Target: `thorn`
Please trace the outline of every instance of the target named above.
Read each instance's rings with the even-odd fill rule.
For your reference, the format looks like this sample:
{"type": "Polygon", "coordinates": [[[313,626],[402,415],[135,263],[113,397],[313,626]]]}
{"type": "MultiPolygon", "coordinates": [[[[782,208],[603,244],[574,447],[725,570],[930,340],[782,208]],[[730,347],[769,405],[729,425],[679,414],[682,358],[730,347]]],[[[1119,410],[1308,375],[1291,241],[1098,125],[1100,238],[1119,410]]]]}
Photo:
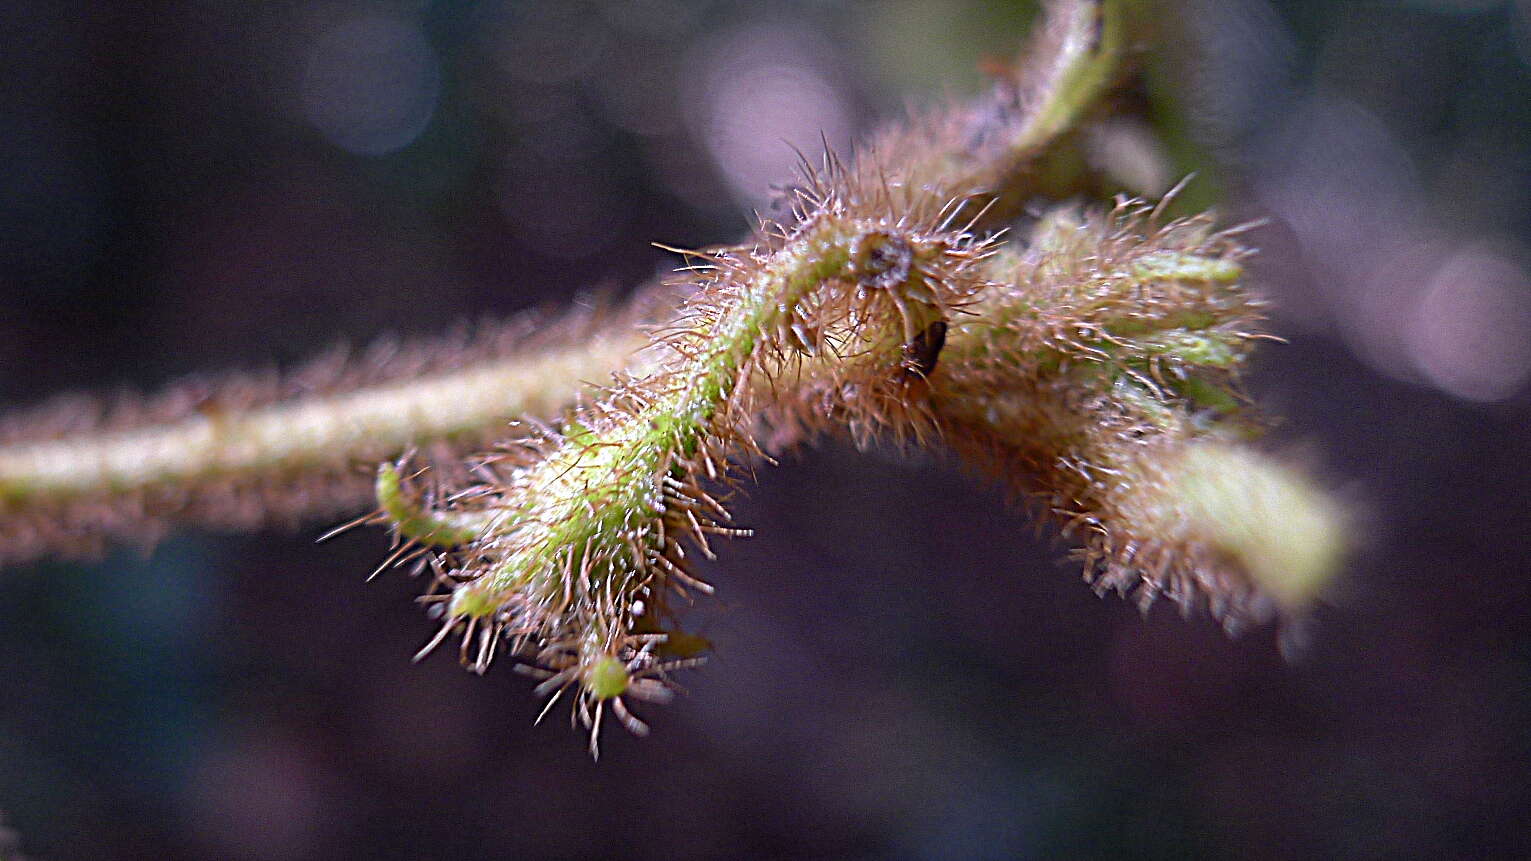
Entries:
{"type": "Polygon", "coordinates": [[[377,520],[382,515],[382,511],[374,511],[338,526],[332,528],[316,538],[315,543],[323,543],[347,531],[372,522],[384,522],[377,520]]]}
{"type": "Polygon", "coordinates": [[[420,650],[413,656],[412,663],[418,663],[430,654],[441,644],[456,624],[457,619],[448,619],[433,638],[420,650]]]}

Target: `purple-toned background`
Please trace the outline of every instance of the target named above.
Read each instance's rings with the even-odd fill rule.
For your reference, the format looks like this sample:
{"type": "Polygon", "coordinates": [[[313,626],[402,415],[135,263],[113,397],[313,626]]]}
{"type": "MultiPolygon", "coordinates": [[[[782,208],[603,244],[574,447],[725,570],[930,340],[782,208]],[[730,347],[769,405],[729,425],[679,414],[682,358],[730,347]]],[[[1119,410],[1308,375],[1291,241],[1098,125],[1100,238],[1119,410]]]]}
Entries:
{"type": "MultiPolygon", "coordinates": [[[[1292,344],[1263,351],[1250,387],[1286,419],[1271,446],[1310,465],[1357,508],[1359,551],[1304,656],[1284,663],[1268,630],[1229,641],[1208,622],[1098,599],[997,490],[944,462],[826,447],[764,472],[738,512],[760,537],[730,544],[709,574],[721,593],[692,616],[719,651],[675,705],[644,710],[656,731],[640,742],[608,727],[601,763],[592,764],[561,709],[539,728],[530,683],[502,664],[479,680],[441,654],[417,666],[407,660],[430,631],[402,574],[362,583],[386,547],[380,530],[313,546],[315,534],[179,535],[146,559],[124,552],[95,565],[35,564],[0,577],[0,804],[29,852],[46,858],[900,857],[1506,857],[1526,854],[1531,727],[1531,397],[1531,2],[1198,0],[1180,12],[1209,50],[1178,87],[1201,107],[1191,128],[1234,218],[1266,216],[1259,269],[1292,344]]],[[[569,301],[580,288],[634,286],[675,263],[647,242],[698,245],[736,237],[795,158],[786,143],[844,145],[906,104],[975,90],[980,57],[1012,52],[1031,12],[1024,2],[779,3],[184,0],[157,4],[60,0],[0,7],[0,397],[21,405],[70,389],[147,388],[190,371],[290,364],[341,339],[439,331],[462,319],[569,301]]]]}

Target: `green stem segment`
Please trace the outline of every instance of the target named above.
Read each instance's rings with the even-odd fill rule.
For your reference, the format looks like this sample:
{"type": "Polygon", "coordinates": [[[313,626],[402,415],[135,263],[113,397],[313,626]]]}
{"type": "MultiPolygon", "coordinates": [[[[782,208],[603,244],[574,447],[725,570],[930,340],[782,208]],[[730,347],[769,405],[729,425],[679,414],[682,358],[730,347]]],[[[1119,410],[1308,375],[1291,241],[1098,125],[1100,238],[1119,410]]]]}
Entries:
{"type": "Polygon", "coordinates": [[[1011,156],[1019,161],[1027,160],[1053,140],[1076,127],[1082,115],[1094,105],[1118,72],[1125,39],[1127,0],[1095,0],[1091,2],[1060,3],[1053,6],[1052,14],[1058,18],[1052,25],[1059,27],[1057,49],[1038,70],[1041,74],[1034,85],[1044,96],[1010,144],[1011,156]]]}
{"type": "Polygon", "coordinates": [[[501,527],[509,512],[502,509],[485,511],[449,510],[432,510],[411,498],[402,485],[402,477],[397,467],[389,462],[379,467],[375,488],[381,510],[401,536],[409,540],[430,546],[447,547],[468,543],[480,535],[501,527]]]}
{"type": "Polygon", "coordinates": [[[355,458],[393,457],[410,446],[463,434],[481,435],[484,430],[523,414],[548,414],[566,405],[583,381],[604,379],[646,342],[640,332],[614,332],[586,343],[535,356],[519,356],[503,362],[406,382],[363,389],[337,397],[305,399],[234,415],[197,415],[163,426],[0,448],[0,511],[7,502],[35,504],[163,486],[183,487],[205,481],[222,481],[308,469],[318,464],[344,464],[355,458]]]}

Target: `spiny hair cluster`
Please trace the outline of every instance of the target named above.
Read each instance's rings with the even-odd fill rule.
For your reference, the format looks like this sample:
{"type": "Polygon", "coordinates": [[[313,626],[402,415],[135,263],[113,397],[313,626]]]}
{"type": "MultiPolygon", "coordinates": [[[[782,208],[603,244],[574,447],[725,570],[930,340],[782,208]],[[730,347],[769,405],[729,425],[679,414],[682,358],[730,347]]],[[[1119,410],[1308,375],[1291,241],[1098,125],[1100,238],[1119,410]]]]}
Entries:
{"type": "Polygon", "coordinates": [[[749,243],[692,252],[674,287],[691,293],[672,322],[654,332],[641,373],[626,373],[554,427],[541,427],[477,465],[484,482],[434,509],[412,502],[391,465],[381,475],[383,505],[409,553],[415,543],[452,545],[428,561],[445,591],[432,600],[444,605],[439,641],[456,630],[464,663],[481,673],[501,644],[545,678],[544,689],[578,690],[577,714],[593,727],[607,702],[626,726],[642,731],[622,697],[655,699],[675,661],[690,662],[673,647],[674,600],[712,591],[690,568],[694,555],[712,556],[711,539],[740,535],[721,499],[738,464],[763,456],[754,434],[756,416],[796,392],[807,367],[832,369],[827,398],[814,407],[855,425],[846,412],[865,413],[886,424],[893,404],[907,410],[923,398],[911,396],[934,361],[945,326],[982,290],[982,265],[992,249],[961,224],[962,201],[935,208],[892,180],[861,188],[831,155],[796,187],[790,222],[764,224],[749,243]]]}
{"type": "Polygon", "coordinates": [[[711,557],[713,538],[743,535],[725,508],[736,466],[819,434],[943,444],[1008,484],[1083,539],[1079,553],[1096,588],[1131,593],[1144,609],[1160,594],[1187,608],[1206,607],[1231,629],[1282,609],[1299,613],[1338,565],[1340,517],[1300,473],[1248,449],[1243,440],[1261,429],[1238,388],[1238,370],[1260,333],[1261,303],[1244,287],[1238,231],[1218,231],[1210,216],[1168,221],[1160,209],[1123,201],[1111,213],[1064,207],[1014,220],[1039,158],[1108,83],[1123,41],[1121,4],[1055,3],[1029,70],[1001,84],[987,100],[885,133],[846,165],[831,154],[789,188],[790,216],[737,245],[684,253],[689,264],[670,286],[688,297],[631,368],[553,426],[540,426],[475,466],[483,481],[459,493],[419,491],[389,465],[378,476],[383,516],[399,536],[396,558],[417,558],[434,573],[440,628],[426,652],[456,633],[462,663],[481,673],[497,651],[509,651],[552,698],[573,691],[576,717],[594,732],[607,705],[634,733],[647,732],[624,699],[663,700],[671,686],[669,671],[696,663],[708,645],[678,628],[678,611],[696,593],[712,592],[690,565],[695,556],[711,557]],[[1291,566],[1280,556],[1293,541],[1319,548],[1291,566]]]}
{"type": "Polygon", "coordinates": [[[949,334],[943,365],[931,379],[935,409],[945,436],[960,453],[1031,499],[1084,541],[1078,553],[1095,588],[1131,594],[1144,611],[1161,595],[1187,609],[1205,608],[1232,630],[1282,611],[1301,612],[1337,565],[1342,542],[1340,513],[1302,474],[1246,447],[1262,426],[1239,387],[1239,370],[1255,341],[1271,338],[1260,330],[1263,305],[1242,283],[1244,256],[1237,230],[1217,231],[1209,215],[1168,222],[1144,205],[1122,204],[1111,214],[1082,214],[1068,207],[1051,212],[1036,225],[1029,244],[990,261],[991,288],[949,334]]]}
{"type": "Polygon", "coordinates": [[[631,731],[647,731],[622,698],[662,701],[670,688],[669,671],[697,663],[708,645],[678,628],[678,611],[696,592],[711,594],[689,564],[696,555],[712,557],[712,538],[743,535],[724,507],[734,467],[787,443],[826,433],[942,444],[999,478],[1080,540],[1087,580],[1133,597],[1144,610],[1161,595],[1187,610],[1205,608],[1232,630],[1281,612],[1300,615],[1338,567],[1344,518],[1302,474],[1248,447],[1262,426],[1239,389],[1238,371],[1261,332],[1262,302],[1244,286],[1239,230],[1217,230],[1210,215],[1169,221],[1155,207],[1123,201],[1110,213],[1059,207],[1032,220],[1025,239],[981,238],[953,221],[954,204],[913,221],[895,185],[861,189],[832,161],[804,185],[793,226],[771,225],[750,244],[695,252],[681,279],[693,291],[674,322],[656,331],[642,373],[629,373],[553,427],[543,427],[478,466],[486,481],[457,494],[419,492],[388,465],[378,478],[384,516],[402,539],[398,552],[433,570],[441,627],[427,651],[456,632],[462,662],[482,673],[497,650],[508,650],[554,695],[575,691],[574,715],[595,730],[607,704],[631,731]]]}
{"type": "Polygon", "coordinates": [[[1301,614],[1339,564],[1343,521],[1336,507],[1298,471],[1248,448],[1264,423],[1240,389],[1239,371],[1254,344],[1272,337],[1261,330],[1264,303],[1243,284],[1245,250],[1238,229],[1218,230],[1211,215],[1171,220],[1162,215],[1168,199],[1153,207],[1123,200],[1109,213],[1064,206],[1041,214],[983,260],[982,289],[942,330],[944,343],[900,405],[884,409],[885,400],[859,399],[827,362],[804,368],[792,397],[773,402],[760,418],[777,442],[797,443],[818,434],[846,435],[859,444],[889,428],[945,445],[986,475],[998,477],[1042,515],[1082,542],[1077,554],[1096,589],[1130,594],[1144,611],[1161,595],[1188,611],[1205,608],[1231,630],[1286,612],[1301,614]],[[832,407],[845,401],[862,405],[851,417],[832,407]]]}

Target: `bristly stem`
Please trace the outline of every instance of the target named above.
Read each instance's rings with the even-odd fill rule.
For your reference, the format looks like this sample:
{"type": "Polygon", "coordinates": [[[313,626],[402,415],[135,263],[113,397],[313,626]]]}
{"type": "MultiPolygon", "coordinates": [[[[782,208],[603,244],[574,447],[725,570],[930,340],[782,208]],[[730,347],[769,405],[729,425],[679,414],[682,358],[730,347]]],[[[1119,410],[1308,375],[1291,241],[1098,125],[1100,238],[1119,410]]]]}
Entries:
{"type": "Polygon", "coordinates": [[[549,354],[523,357],[495,366],[469,368],[460,373],[353,392],[326,400],[301,400],[237,416],[196,415],[166,427],[116,433],[83,440],[60,440],[17,446],[0,452],[0,498],[10,501],[71,497],[99,489],[122,490],[135,487],[192,482],[204,477],[306,467],[339,451],[352,451],[361,443],[396,449],[424,439],[445,438],[484,427],[484,423],[522,414],[546,414],[563,405],[582,380],[596,379],[625,362],[640,343],[625,337],[614,342],[596,341],[549,354]]]}
{"type": "MultiPolygon", "coordinates": [[[[762,390],[751,383],[767,366],[786,379],[795,358],[880,348],[884,369],[896,369],[904,339],[958,307],[976,289],[971,277],[986,252],[962,231],[897,219],[886,194],[854,195],[841,190],[822,198],[805,191],[797,228],[762,235],[758,245],[694,253],[704,264],[690,269],[699,286],[654,347],[652,371],[625,378],[603,397],[579,409],[561,428],[528,440],[503,482],[478,488],[472,497],[498,519],[438,564],[452,589],[441,634],[461,628],[465,663],[482,672],[504,635],[512,652],[549,673],[544,685],[578,687],[579,714],[594,722],[607,701],[637,727],[622,700],[629,679],[664,683],[663,648],[677,632],[666,629],[670,595],[711,590],[690,572],[688,549],[710,555],[709,537],[741,534],[703,483],[725,481],[734,461],[758,453],[749,431],[762,390]]],[[[400,534],[429,544],[451,527],[411,510],[400,534]]]]}
{"type": "MultiPolygon", "coordinates": [[[[438,455],[463,454],[494,441],[508,419],[550,416],[573,403],[584,382],[602,384],[648,341],[633,327],[636,320],[665,318],[674,307],[675,294],[650,290],[642,309],[598,327],[563,326],[565,334],[537,339],[549,349],[482,358],[445,373],[390,380],[256,405],[216,404],[160,424],[76,431],[64,439],[24,434],[0,445],[0,561],[26,559],[45,553],[72,555],[95,552],[107,538],[149,544],[165,531],[186,523],[239,527],[338,515],[365,503],[371,486],[359,466],[395,458],[414,446],[438,455]]],[[[888,128],[854,164],[848,181],[865,189],[885,184],[900,194],[907,210],[929,214],[957,200],[992,224],[1012,215],[1035,188],[1030,171],[1065,134],[1086,116],[1123,68],[1128,0],[1054,0],[1017,71],[974,102],[888,128]]]]}
{"type": "Polygon", "coordinates": [[[104,536],[148,542],[168,526],[186,522],[239,525],[353,512],[370,488],[365,467],[417,447],[467,454],[490,443],[512,417],[551,414],[569,405],[586,383],[604,381],[648,341],[625,314],[618,325],[589,332],[582,342],[540,351],[526,351],[426,376],[379,383],[334,394],[283,399],[245,411],[225,411],[217,403],[167,424],[100,431],[0,446],[0,559],[22,559],[44,552],[69,555],[91,551],[104,536]]]}
{"type": "Polygon", "coordinates": [[[354,506],[359,482],[370,486],[380,510],[359,520],[391,526],[399,559],[433,572],[429,603],[441,626],[422,656],[456,633],[462,663],[483,673],[498,650],[510,652],[552,698],[573,690],[574,714],[595,732],[606,709],[636,734],[647,731],[626,702],[669,697],[669,671],[697,663],[708,644],[676,627],[679,603],[710,589],[691,567],[697,554],[712,558],[711,537],[741,536],[722,502],[738,465],[819,433],[945,445],[1031,499],[1079,542],[1089,580],[1147,605],[1158,597],[1209,610],[1228,627],[1305,612],[1340,567],[1346,521],[1336,505],[1298,470],[1248,447],[1262,424],[1238,386],[1238,370],[1261,333],[1261,303],[1242,282],[1244,250],[1234,231],[1216,231],[1210,216],[1166,222],[1160,209],[1120,201],[1112,212],[1038,203],[1039,191],[1080,192],[1048,172],[1076,160],[1070,141],[1130,69],[1134,0],[1052,0],[1024,63],[979,100],[890,127],[846,163],[830,152],[791,189],[791,214],[735,245],[685,253],[689,264],[666,286],[645,291],[622,319],[451,368],[232,409],[208,408],[157,426],[93,430],[76,438],[28,437],[0,449],[0,559],[189,522],[247,522],[354,506]],[[476,457],[455,490],[437,469],[418,492],[404,464],[418,447],[436,464],[488,446],[518,416],[523,436],[476,457]],[[355,466],[388,460],[367,477],[355,466]]]}

